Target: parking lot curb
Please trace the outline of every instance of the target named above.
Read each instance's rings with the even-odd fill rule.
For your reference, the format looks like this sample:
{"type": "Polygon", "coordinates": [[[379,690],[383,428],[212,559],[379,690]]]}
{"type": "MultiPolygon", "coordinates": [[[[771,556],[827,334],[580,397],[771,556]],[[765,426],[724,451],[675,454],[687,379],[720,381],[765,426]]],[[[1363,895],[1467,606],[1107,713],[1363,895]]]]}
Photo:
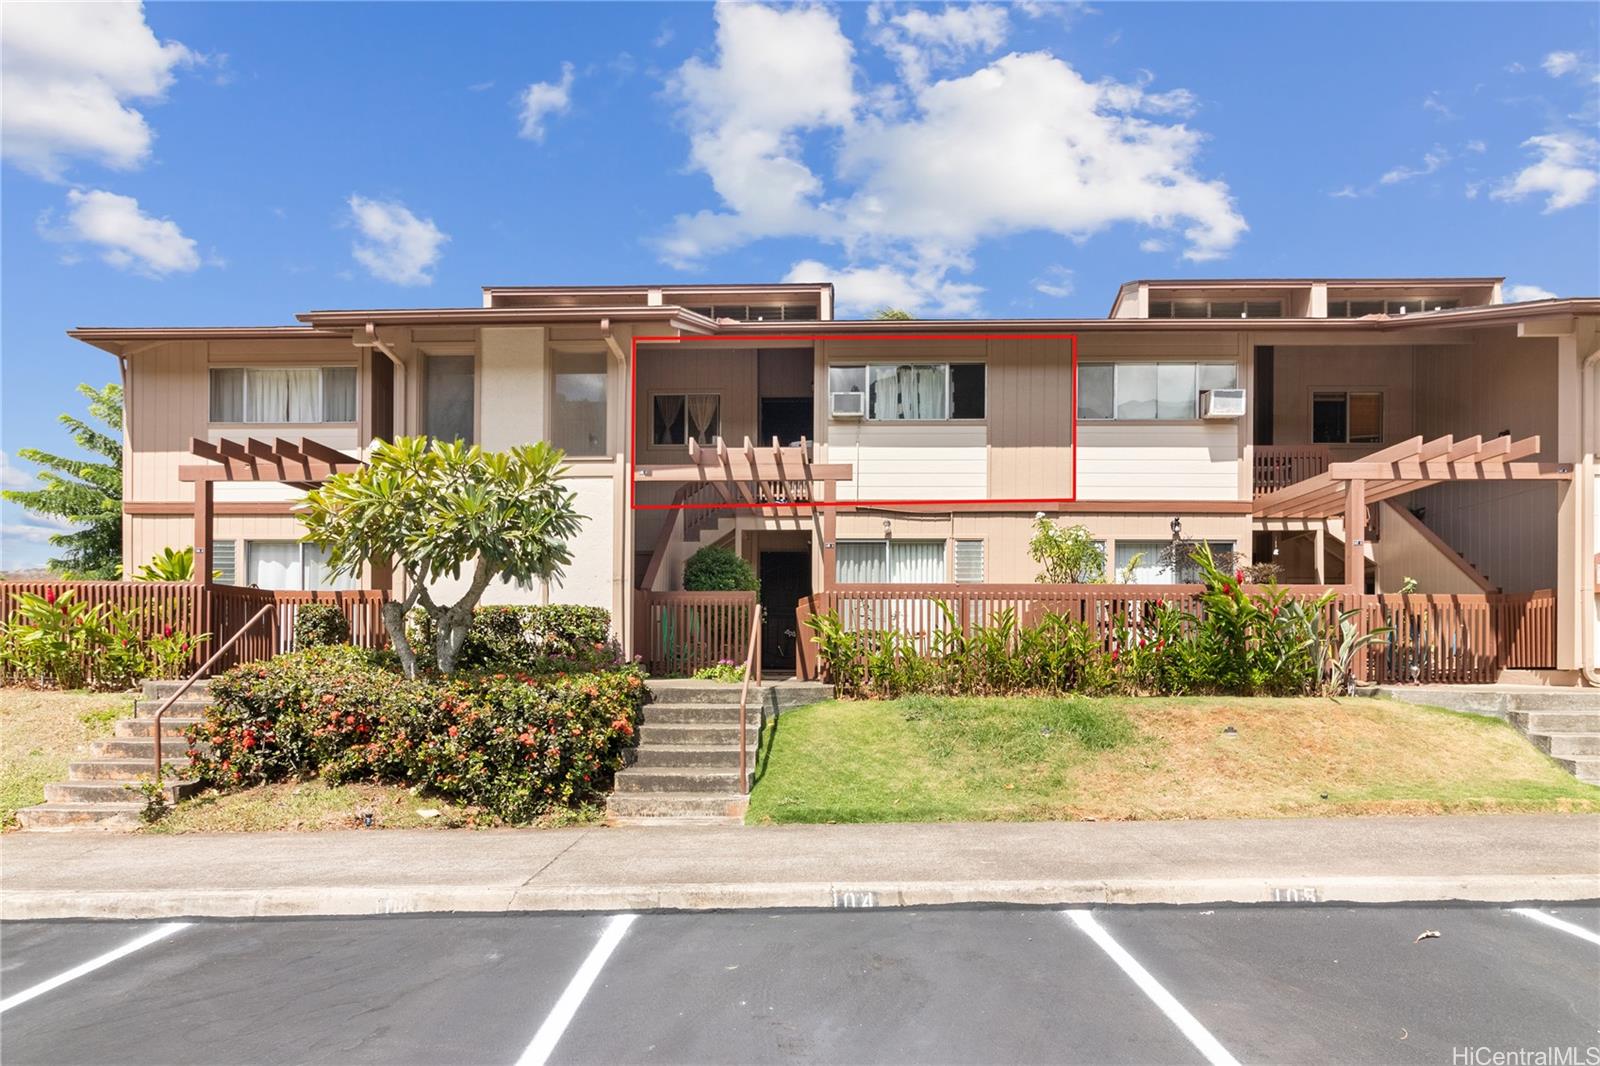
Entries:
{"type": "Polygon", "coordinates": [[[1037,906],[1186,904],[1495,902],[1588,900],[1600,897],[1600,882],[1593,874],[1309,878],[1290,882],[1256,879],[906,882],[838,883],[701,883],[640,885],[285,887],[257,890],[89,891],[0,891],[0,917],[6,920],[322,916],[440,913],[502,913],[580,911],[694,911],[754,909],[857,909],[984,904],[1037,906]]]}

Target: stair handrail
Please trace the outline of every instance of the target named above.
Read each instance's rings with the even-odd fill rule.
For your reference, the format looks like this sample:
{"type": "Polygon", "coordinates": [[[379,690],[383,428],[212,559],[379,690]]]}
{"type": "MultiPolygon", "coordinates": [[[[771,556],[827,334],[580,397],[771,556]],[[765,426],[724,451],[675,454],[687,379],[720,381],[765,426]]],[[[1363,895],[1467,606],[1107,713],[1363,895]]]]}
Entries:
{"type": "Polygon", "coordinates": [[[161,784],[163,770],[161,725],[164,714],[201,677],[248,631],[265,616],[275,611],[276,602],[265,605],[224,643],[159,706],[153,717],[153,750],[155,783],[161,784]]]}
{"type": "Polygon", "coordinates": [[[749,785],[747,767],[747,701],[750,682],[759,647],[759,641],[762,623],[762,608],[758,601],[753,606],[753,616],[750,638],[744,667],[739,708],[738,742],[739,746],[739,782],[741,794],[749,794],[749,785]]]}

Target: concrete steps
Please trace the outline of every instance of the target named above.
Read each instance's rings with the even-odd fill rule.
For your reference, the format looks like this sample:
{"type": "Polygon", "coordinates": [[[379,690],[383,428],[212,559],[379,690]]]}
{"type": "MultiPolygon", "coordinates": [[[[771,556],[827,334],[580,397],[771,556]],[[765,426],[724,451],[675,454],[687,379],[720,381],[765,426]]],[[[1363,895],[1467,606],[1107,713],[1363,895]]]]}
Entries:
{"type": "Polygon", "coordinates": [[[1580,781],[1600,785],[1600,689],[1530,685],[1497,685],[1493,686],[1387,686],[1376,689],[1375,694],[1407,702],[1430,705],[1506,719],[1539,750],[1580,781]]]}
{"type": "MultiPolygon", "coordinates": [[[[124,831],[138,828],[146,802],[139,785],[153,776],[155,712],[179,682],[144,682],[142,699],[136,704],[135,717],[116,722],[112,737],[90,743],[90,757],[69,762],[68,780],[45,785],[45,804],[17,811],[22,828],[37,831],[101,830],[124,831]]],[[[206,705],[206,682],[198,682],[162,717],[163,794],[169,804],[198,789],[198,783],[186,776],[190,766],[183,730],[200,721],[206,705]]]]}
{"type": "MultiPolygon", "coordinates": [[[[748,801],[740,785],[739,764],[740,685],[684,680],[650,681],[650,701],[643,710],[643,721],[630,765],[617,773],[607,812],[612,820],[640,824],[681,824],[685,822],[728,822],[741,820],[748,801]]],[[[784,710],[832,697],[829,686],[786,682],[751,685],[745,720],[747,781],[753,779],[763,720],[784,710]]]]}

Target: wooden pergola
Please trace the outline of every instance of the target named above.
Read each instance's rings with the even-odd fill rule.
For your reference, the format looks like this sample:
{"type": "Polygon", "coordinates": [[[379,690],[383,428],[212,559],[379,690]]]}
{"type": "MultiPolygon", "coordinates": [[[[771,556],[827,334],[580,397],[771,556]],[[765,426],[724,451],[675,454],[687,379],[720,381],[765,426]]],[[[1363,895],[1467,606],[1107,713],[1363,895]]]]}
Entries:
{"type": "Polygon", "coordinates": [[[1459,441],[1448,435],[1429,440],[1416,436],[1355,461],[1329,463],[1328,471],[1256,498],[1253,511],[1256,518],[1326,519],[1342,515],[1345,529],[1345,584],[1360,588],[1364,571],[1364,535],[1368,505],[1448,481],[1565,480],[1571,477],[1571,465],[1528,461],[1542,447],[1538,435],[1515,440],[1506,434],[1486,441],[1479,435],[1459,441]]]}
{"type": "Polygon", "coordinates": [[[365,461],[304,437],[297,442],[278,437],[270,442],[250,437],[243,443],[225,439],[215,443],[195,437],[190,441],[191,454],[206,462],[179,466],[179,480],[194,483],[195,560],[194,582],[209,585],[212,580],[213,529],[215,514],[214,485],[218,482],[279,482],[298,489],[310,490],[334,474],[363,466],[365,461]]]}

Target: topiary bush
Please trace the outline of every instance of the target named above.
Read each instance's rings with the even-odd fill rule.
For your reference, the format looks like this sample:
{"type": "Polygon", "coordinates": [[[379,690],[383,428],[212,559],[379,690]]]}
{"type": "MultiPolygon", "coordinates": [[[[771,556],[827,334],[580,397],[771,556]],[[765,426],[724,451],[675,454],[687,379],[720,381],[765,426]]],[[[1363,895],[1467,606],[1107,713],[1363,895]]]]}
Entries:
{"type": "Polygon", "coordinates": [[[297,650],[329,645],[346,644],[350,642],[351,634],[349,623],[341,609],[335,604],[310,603],[300,605],[296,613],[293,628],[293,647],[297,650]]]}
{"type": "Polygon", "coordinates": [[[372,780],[408,785],[482,808],[507,823],[525,823],[553,810],[598,799],[606,790],[635,733],[645,691],[642,671],[629,665],[594,672],[540,676],[500,674],[414,680],[375,664],[373,655],[347,646],[316,647],[232,670],[213,680],[204,721],[190,730],[190,753],[200,780],[217,787],[232,788],[303,776],[320,776],[332,782],[372,780]]]}
{"type": "Polygon", "coordinates": [[[749,563],[730,549],[717,546],[707,546],[700,549],[688,559],[684,567],[683,586],[686,591],[756,591],[760,588],[755,572],[749,563]]]}

